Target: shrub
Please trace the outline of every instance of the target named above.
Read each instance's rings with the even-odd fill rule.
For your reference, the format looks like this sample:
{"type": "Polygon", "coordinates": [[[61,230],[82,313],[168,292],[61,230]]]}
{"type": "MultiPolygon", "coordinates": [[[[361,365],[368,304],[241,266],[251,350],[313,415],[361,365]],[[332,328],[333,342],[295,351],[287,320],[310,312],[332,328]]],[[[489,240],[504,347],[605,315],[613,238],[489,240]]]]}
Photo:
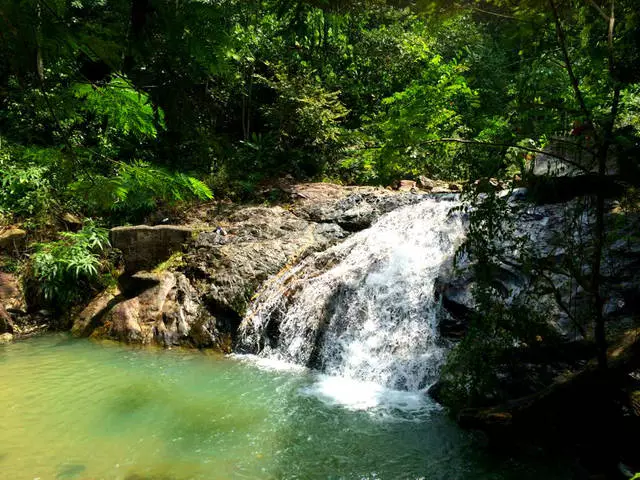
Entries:
{"type": "Polygon", "coordinates": [[[78,233],[62,232],[60,240],[35,245],[35,252],[31,257],[28,267],[27,282],[35,285],[35,295],[40,302],[53,307],[57,310],[66,310],[72,303],[81,299],[92,290],[92,286],[97,283],[103,267],[101,260],[101,253],[110,246],[108,239],[108,230],[96,226],[93,222],[88,221],[78,233]]]}

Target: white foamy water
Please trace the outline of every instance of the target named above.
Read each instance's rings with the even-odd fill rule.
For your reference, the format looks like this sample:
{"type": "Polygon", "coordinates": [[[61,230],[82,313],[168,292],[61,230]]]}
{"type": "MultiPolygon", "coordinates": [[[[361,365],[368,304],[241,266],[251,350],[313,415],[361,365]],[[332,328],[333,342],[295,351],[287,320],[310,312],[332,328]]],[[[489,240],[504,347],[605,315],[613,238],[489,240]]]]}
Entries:
{"type": "Polygon", "coordinates": [[[368,410],[377,409],[381,407],[385,410],[411,411],[431,409],[437,406],[421,392],[398,391],[386,388],[375,382],[360,381],[343,377],[322,374],[317,376],[316,381],[302,390],[303,394],[311,395],[320,399],[325,403],[339,405],[351,410],[368,410]]]}
{"type": "MultiPolygon", "coordinates": [[[[260,357],[317,368],[325,374],[310,390],[322,398],[331,398],[347,407],[356,409],[369,408],[379,404],[383,397],[393,403],[393,391],[421,392],[435,380],[444,355],[444,348],[438,343],[437,316],[440,307],[434,296],[435,281],[442,264],[453,256],[464,235],[463,223],[459,215],[449,213],[458,203],[452,200],[439,200],[431,198],[418,204],[401,208],[383,216],[370,228],[354,235],[342,243],[324,252],[311,256],[283,275],[272,280],[251,306],[243,323],[245,343],[259,346],[260,357]],[[279,326],[277,340],[267,338],[269,332],[273,337],[274,325],[279,326]]],[[[402,400],[408,405],[413,402],[406,397],[402,400]]]]}

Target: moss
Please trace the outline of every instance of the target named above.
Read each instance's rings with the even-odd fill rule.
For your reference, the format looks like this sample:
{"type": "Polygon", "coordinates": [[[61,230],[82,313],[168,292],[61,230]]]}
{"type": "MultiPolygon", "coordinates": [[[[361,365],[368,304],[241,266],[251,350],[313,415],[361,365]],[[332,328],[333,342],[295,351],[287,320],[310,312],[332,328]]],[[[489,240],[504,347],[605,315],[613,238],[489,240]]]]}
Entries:
{"type": "Polygon", "coordinates": [[[183,258],[183,252],[175,252],[165,261],[156,266],[153,270],[153,273],[160,273],[168,270],[172,270],[176,269],[185,265],[183,258]]]}

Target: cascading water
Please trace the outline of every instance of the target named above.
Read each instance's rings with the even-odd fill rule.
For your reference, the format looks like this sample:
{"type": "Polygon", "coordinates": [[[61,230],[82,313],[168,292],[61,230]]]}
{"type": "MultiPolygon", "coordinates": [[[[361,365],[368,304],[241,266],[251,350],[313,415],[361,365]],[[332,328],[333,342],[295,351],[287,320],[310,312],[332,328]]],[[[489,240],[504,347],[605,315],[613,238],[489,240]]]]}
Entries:
{"type": "Polygon", "coordinates": [[[313,255],[267,284],[251,306],[243,323],[245,343],[259,346],[260,356],[314,367],[332,376],[368,382],[396,390],[420,391],[435,380],[444,352],[438,340],[437,319],[440,306],[434,296],[435,281],[442,264],[453,256],[464,235],[464,227],[460,214],[450,210],[459,204],[456,199],[449,198],[428,198],[420,203],[398,209],[379,218],[373,226],[352,236],[342,243],[324,252],[313,255]]]}

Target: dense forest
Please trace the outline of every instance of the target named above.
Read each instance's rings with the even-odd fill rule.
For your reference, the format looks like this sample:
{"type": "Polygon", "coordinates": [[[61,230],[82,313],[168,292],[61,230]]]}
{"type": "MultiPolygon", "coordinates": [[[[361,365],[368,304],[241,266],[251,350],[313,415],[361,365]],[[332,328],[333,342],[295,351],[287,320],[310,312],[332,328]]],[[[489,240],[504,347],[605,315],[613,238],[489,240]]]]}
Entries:
{"type": "MultiPolygon", "coordinates": [[[[595,373],[623,367],[607,351],[621,334],[608,328],[606,260],[611,244],[638,242],[638,234],[627,220],[638,216],[640,197],[640,11],[635,0],[415,1],[393,0],[0,0],[0,232],[19,229],[29,240],[20,253],[1,255],[0,270],[20,274],[29,302],[66,318],[70,310],[117,281],[119,265],[109,246],[108,227],[145,222],[150,214],[207,202],[267,203],[281,200],[271,187],[279,182],[328,182],[344,185],[392,186],[401,180],[438,181],[463,185],[469,232],[457,258],[470,263],[478,286],[474,292],[477,310],[464,337],[448,357],[438,395],[453,410],[491,405],[509,398],[500,394],[501,368],[516,378],[519,366],[504,360],[517,346],[538,344],[557,352],[565,344],[544,326],[548,309],[539,301],[543,297],[565,312],[593,355],[595,373]],[[565,217],[567,235],[561,238],[568,260],[552,264],[523,239],[513,240],[514,223],[524,212],[501,193],[525,186],[532,202],[574,202],[565,217]],[[506,308],[495,280],[503,271],[507,256],[536,281],[506,308]],[[585,215],[589,219],[588,238],[572,239],[585,215]],[[552,170],[557,164],[574,169],[571,176],[557,176],[552,170]],[[558,276],[573,280],[568,301],[558,276]]],[[[611,432],[598,423],[595,432],[611,432]]]]}
{"type": "Polygon", "coordinates": [[[288,174],[298,179],[322,179],[348,183],[388,184],[395,179],[422,175],[450,180],[489,177],[511,178],[524,170],[528,154],[544,148],[554,136],[575,132],[576,138],[603,141],[631,156],[638,130],[638,14],[632,2],[615,2],[615,17],[605,8],[589,2],[492,2],[482,3],[392,2],[156,2],[152,1],[72,2],[50,1],[5,2],[2,6],[2,196],[3,216],[38,219],[60,211],[74,211],[92,217],[131,219],[165,201],[215,197],[249,198],[261,181],[288,174]]]}

